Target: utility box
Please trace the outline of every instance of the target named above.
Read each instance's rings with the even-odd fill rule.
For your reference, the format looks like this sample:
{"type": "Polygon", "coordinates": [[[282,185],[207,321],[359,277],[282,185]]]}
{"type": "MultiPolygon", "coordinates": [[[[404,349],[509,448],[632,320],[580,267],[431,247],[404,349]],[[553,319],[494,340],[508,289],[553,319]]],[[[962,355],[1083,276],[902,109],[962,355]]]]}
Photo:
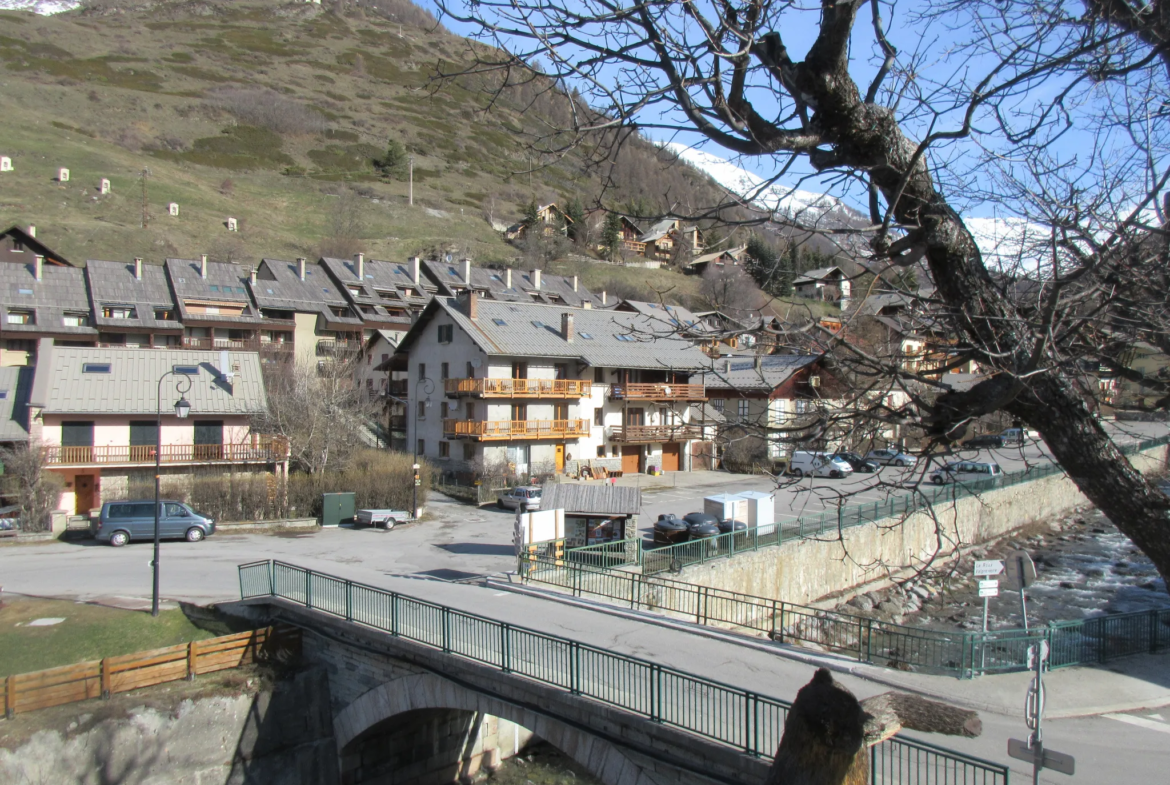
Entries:
{"type": "Polygon", "coordinates": [[[704,512],[714,516],[720,520],[732,519],[746,522],[748,511],[748,502],[738,494],[720,494],[704,498],[704,512]]]}
{"type": "Polygon", "coordinates": [[[747,502],[747,514],[746,521],[749,527],[754,527],[758,529],[758,533],[762,535],[770,534],[775,531],[775,499],[773,493],[758,491],[746,491],[737,495],[747,502]]]}
{"type": "Polygon", "coordinates": [[[323,494],[322,520],[322,526],[337,526],[343,523],[353,523],[355,516],[355,494],[350,492],[330,493],[323,494]]]}

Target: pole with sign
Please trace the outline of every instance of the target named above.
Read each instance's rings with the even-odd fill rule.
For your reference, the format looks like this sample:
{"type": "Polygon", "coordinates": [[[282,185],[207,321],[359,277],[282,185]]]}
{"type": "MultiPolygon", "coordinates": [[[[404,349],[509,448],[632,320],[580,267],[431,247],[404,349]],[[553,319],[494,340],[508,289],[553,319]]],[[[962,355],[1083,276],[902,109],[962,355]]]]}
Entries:
{"type": "Polygon", "coordinates": [[[1008,739],[1008,755],[1013,758],[1033,763],[1033,785],[1039,785],[1040,770],[1046,768],[1072,776],[1075,771],[1075,760],[1073,756],[1044,749],[1041,724],[1045,701],[1042,673],[1049,656],[1049,647],[1047,641],[1042,640],[1028,647],[1027,654],[1027,662],[1029,669],[1035,669],[1035,675],[1029,687],[1025,704],[1025,719],[1027,725],[1032,731],[1027,742],[1015,739],[1008,739]]]}
{"type": "Polygon", "coordinates": [[[1005,576],[1010,586],[1019,592],[1024,631],[1028,631],[1027,611],[1025,589],[1036,580],[1036,571],[1034,563],[1029,554],[1023,551],[1014,551],[1006,558],[1005,576]]]}
{"type": "Polygon", "coordinates": [[[991,576],[998,575],[1004,571],[1004,562],[999,560],[981,560],[974,563],[974,577],[986,579],[979,581],[979,595],[983,600],[983,622],[982,629],[984,636],[981,648],[981,672],[985,664],[986,642],[986,634],[988,630],[989,599],[998,595],[999,580],[989,580],[991,576]]]}

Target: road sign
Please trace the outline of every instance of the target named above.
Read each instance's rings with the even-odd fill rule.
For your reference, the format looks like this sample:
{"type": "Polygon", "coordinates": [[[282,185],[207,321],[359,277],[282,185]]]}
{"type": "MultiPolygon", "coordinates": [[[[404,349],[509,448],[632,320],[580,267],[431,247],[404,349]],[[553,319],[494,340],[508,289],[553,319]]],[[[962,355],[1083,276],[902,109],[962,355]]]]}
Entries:
{"type": "Polygon", "coordinates": [[[1036,571],[1034,563],[1029,554],[1023,551],[1013,551],[1005,560],[1005,577],[1011,587],[1017,590],[1025,589],[1036,580],[1036,571]]]}
{"type": "Polygon", "coordinates": [[[1040,744],[1035,748],[1030,747],[1026,741],[1015,739],[1008,739],[1008,755],[1013,758],[1031,763],[1071,776],[1075,771],[1075,760],[1073,756],[1045,749],[1040,744]]]}
{"type": "Polygon", "coordinates": [[[978,577],[997,575],[1004,571],[1005,566],[1003,561],[997,560],[984,560],[974,562],[974,575],[978,577]]]}
{"type": "Polygon", "coordinates": [[[987,579],[978,581],[978,589],[998,589],[999,585],[999,581],[996,579],[987,579]]]}
{"type": "Polygon", "coordinates": [[[981,598],[997,597],[999,593],[998,585],[998,581],[992,581],[994,585],[985,588],[981,586],[978,591],[978,596],[981,598]]]}
{"type": "Polygon", "coordinates": [[[1049,654],[1049,645],[1047,641],[1041,639],[1038,644],[1030,645],[1026,651],[1026,661],[1028,670],[1035,670],[1036,666],[1036,658],[1038,654],[1041,663],[1045,662],[1048,658],[1049,654]]]}

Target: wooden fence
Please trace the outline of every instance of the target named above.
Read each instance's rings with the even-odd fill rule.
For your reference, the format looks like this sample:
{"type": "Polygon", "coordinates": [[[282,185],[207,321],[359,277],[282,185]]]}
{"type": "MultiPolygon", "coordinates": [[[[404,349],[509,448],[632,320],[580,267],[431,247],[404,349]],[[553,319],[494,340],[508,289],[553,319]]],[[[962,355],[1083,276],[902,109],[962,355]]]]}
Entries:
{"type": "Polygon", "coordinates": [[[193,679],[196,675],[234,668],[271,658],[277,650],[282,649],[297,653],[300,647],[300,629],[291,627],[271,627],[251,631],[34,672],[7,676],[4,686],[4,716],[10,719],[18,712],[26,712],[99,697],[108,698],[113,694],[174,681],[193,679]]]}

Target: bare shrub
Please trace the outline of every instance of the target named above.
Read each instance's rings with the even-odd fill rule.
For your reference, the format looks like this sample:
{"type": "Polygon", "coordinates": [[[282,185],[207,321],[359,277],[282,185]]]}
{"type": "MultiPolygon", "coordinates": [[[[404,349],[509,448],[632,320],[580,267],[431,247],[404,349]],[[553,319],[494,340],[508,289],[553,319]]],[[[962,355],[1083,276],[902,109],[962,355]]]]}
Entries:
{"type": "Polygon", "coordinates": [[[326,118],[313,108],[268,89],[225,87],[214,92],[211,100],[213,104],[231,113],[244,124],[262,127],[280,134],[307,134],[323,132],[327,128],[326,118]]]}
{"type": "Polygon", "coordinates": [[[35,441],[9,448],[0,449],[0,461],[3,465],[4,472],[0,486],[6,499],[21,508],[21,530],[28,532],[39,532],[48,530],[50,526],[50,512],[56,509],[64,483],[62,476],[46,470],[46,448],[40,443],[35,441]]]}

